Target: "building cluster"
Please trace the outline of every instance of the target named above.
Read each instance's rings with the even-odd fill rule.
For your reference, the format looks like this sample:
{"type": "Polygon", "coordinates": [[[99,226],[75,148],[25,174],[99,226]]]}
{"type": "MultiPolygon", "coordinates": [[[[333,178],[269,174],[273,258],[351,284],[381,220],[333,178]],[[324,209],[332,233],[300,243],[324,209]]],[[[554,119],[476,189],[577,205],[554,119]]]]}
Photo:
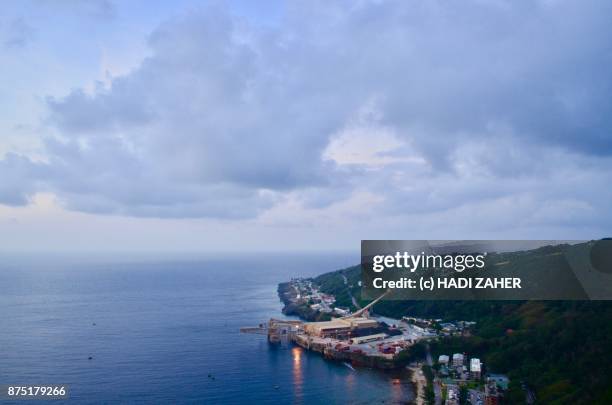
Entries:
{"type": "MultiPolygon", "coordinates": [[[[400,321],[393,320],[371,318],[367,312],[355,313],[353,317],[348,309],[335,307],[335,297],[321,292],[309,279],[293,279],[292,284],[296,292],[295,302],[309,307],[314,310],[331,314],[333,318],[329,321],[309,322],[271,320],[268,328],[270,341],[276,342],[291,341],[305,348],[320,352],[326,357],[338,359],[354,359],[356,355],[380,357],[391,361],[399,353],[421,339],[443,336],[466,336],[475,322],[463,321],[444,322],[440,319],[431,319],[412,317],[403,317],[400,321]]],[[[462,388],[467,394],[467,402],[476,405],[492,405],[500,403],[509,381],[505,375],[489,374],[483,379],[483,363],[476,357],[469,358],[465,353],[454,353],[450,355],[440,355],[436,369],[437,377],[443,389],[445,404],[452,405],[459,405],[462,388]]]]}
{"type": "Polygon", "coordinates": [[[442,336],[457,336],[466,335],[469,331],[472,326],[476,324],[475,322],[463,321],[457,321],[453,322],[438,322],[438,328],[442,336]]]}
{"type": "Polygon", "coordinates": [[[508,377],[504,375],[500,374],[489,374],[486,379],[485,383],[484,398],[484,405],[496,405],[500,403],[503,396],[503,392],[508,389],[509,381],[508,377]]]}
{"type": "Polygon", "coordinates": [[[446,405],[459,405],[460,390],[458,385],[454,384],[448,384],[446,388],[447,388],[446,401],[446,405]]]}
{"type": "Polygon", "coordinates": [[[347,308],[334,306],[336,300],[333,295],[323,293],[313,284],[312,280],[306,279],[296,278],[291,280],[292,285],[296,290],[296,296],[295,300],[301,302],[305,303],[312,309],[319,312],[329,314],[334,314],[338,316],[345,316],[350,315],[350,310],[347,308]]]}
{"type": "Polygon", "coordinates": [[[461,386],[467,387],[467,401],[473,405],[494,405],[500,403],[504,391],[508,389],[509,380],[507,376],[499,374],[488,374],[483,383],[482,378],[483,364],[480,359],[474,357],[469,359],[464,353],[455,353],[451,356],[447,355],[440,355],[438,359],[438,373],[441,378],[442,387],[446,389],[446,404],[451,405],[459,404],[459,395],[461,386]]]}
{"type": "Polygon", "coordinates": [[[484,405],[496,405],[499,403],[500,395],[497,384],[491,380],[487,380],[486,385],[485,383],[484,405]]]}
{"type": "MultiPolygon", "coordinates": [[[[475,322],[464,321],[444,322],[440,319],[405,317],[399,320],[374,315],[370,316],[369,310],[382,296],[352,314],[348,308],[335,307],[335,297],[321,292],[311,279],[292,279],[289,292],[283,295],[289,303],[332,315],[330,320],[313,322],[272,319],[265,325],[241,328],[241,332],[267,334],[271,343],[294,343],[306,349],[320,352],[327,358],[345,361],[349,361],[353,364],[384,368],[393,367],[398,354],[420,340],[436,338],[442,336],[467,335],[475,322]]],[[[445,405],[460,405],[462,394],[467,396],[467,402],[476,405],[491,405],[501,403],[509,381],[506,376],[498,374],[489,374],[483,379],[483,363],[476,357],[469,358],[465,353],[455,353],[451,356],[444,354],[439,356],[437,367],[434,367],[435,383],[441,385],[445,405]]]]}
{"type": "Polygon", "coordinates": [[[476,324],[476,322],[466,321],[452,321],[454,322],[447,321],[443,322],[442,319],[430,319],[406,316],[402,318],[403,321],[421,329],[433,331],[440,336],[456,336],[469,335],[470,328],[476,324]]]}
{"type": "Polygon", "coordinates": [[[309,335],[324,338],[349,339],[351,335],[353,335],[364,329],[375,328],[378,326],[378,322],[372,319],[360,317],[353,318],[336,318],[329,321],[317,322],[312,322],[304,324],[304,332],[309,335]]]}
{"type": "Polygon", "coordinates": [[[431,319],[423,318],[408,316],[403,316],[402,320],[410,324],[414,324],[423,327],[432,327],[436,324],[442,321],[442,319],[431,319]]]}
{"type": "Polygon", "coordinates": [[[459,404],[459,399],[460,387],[464,385],[467,389],[467,401],[473,405],[494,405],[500,403],[504,391],[508,389],[509,380],[507,376],[499,374],[488,374],[483,383],[482,378],[483,364],[480,359],[474,357],[469,359],[464,353],[455,353],[451,356],[447,355],[440,355],[438,359],[438,372],[441,379],[442,386],[446,391],[446,404],[451,405],[459,404]]]}
{"type": "Polygon", "coordinates": [[[301,331],[296,334],[294,338],[295,343],[305,348],[323,353],[326,357],[340,359],[350,358],[350,354],[362,355],[368,357],[379,357],[388,360],[393,360],[397,354],[414,343],[414,340],[403,334],[392,334],[397,332],[383,326],[377,320],[363,317],[336,318],[329,321],[304,323],[301,331]]]}
{"type": "Polygon", "coordinates": [[[374,302],[354,313],[345,308],[335,307],[335,296],[321,292],[311,279],[292,279],[290,285],[292,292],[284,296],[291,304],[308,307],[321,313],[330,313],[332,319],[324,321],[306,322],[271,319],[266,327],[256,328],[243,328],[245,332],[257,333],[267,329],[269,341],[275,343],[287,343],[292,342],[307,349],[320,352],[327,357],[344,360],[361,360],[368,357],[377,357],[387,361],[393,361],[395,356],[418,340],[435,337],[435,333],[430,335],[425,330],[402,321],[383,317],[370,317],[369,308],[374,302]]]}
{"type": "Polygon", "coordinates": [[[431,337],[439,335],[434,327],[440,320],[420,318],[410,317],[402,317],[402,321],[411,326],[412,329],[421,334],[430,336],[431,337]]]}
{"type": "Polygon", "coordinates": [[[388,335],[382,333],[378,334],[358,337],[353,338],[348,341],[338,341],[333,347],[334,350],[338,352],[351,352],[365,354],[392,357],[400,352],[409,346],[410,342],[399,340],[387,341],[388,335]],[[367,350],[364,349],[364,344],[369,349],[367,350]]]}
{"type": "Polygon", "coordinates": [[[482,362],[477,358],[471,358],[468,364],[467,357],[464,353],[456,353],[452,355],[452,359],[447,355],[440,355],[438,359],[439,369],[440,374],[446,377],[450,376],[460,380],[481,380],[482,362]]]}

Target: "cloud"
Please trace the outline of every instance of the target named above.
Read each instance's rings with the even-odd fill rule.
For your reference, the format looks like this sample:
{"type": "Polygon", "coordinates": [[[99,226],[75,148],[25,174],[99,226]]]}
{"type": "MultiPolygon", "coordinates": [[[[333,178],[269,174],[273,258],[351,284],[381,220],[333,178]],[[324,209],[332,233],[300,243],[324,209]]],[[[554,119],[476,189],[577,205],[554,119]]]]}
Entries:
{"type": "Polygon", "coordinates": [[[409,212],[442,218],[456,212],[491,213],[490,224],[512,226],[495,220],[495,201],[502,207],[516,201],[525,222],[611,219],[605,208],[612,196],[593,193],[608,180],[612,147],[612,78],[607,70],[612,61],[610,2],[470,2],[459,4],[445,2],[361,1],[349,4],[325,2],[287,5],[286,14],[271,26],[233,17],[219,6],[169,19],[149,37],[150,54],[138,68],[89,93],[79,88],[62,97],[48,97],[48,108],[45,177],[36,177],[39,167],[25,158],[5,158],[0,165],[21,180],[3,191],[3,202],[24,203],[36,190],[54,192],[68,209],[96,213],[154,217],[254,218],[279,206],[301,207],[304,212],[335,207],[360,195],[377,196],[366,204],[352,203],[354,207],[369,207],[376,201],[380,215],[403,215],[409,212]],[[551,206],[550,214],[538,213],[537,207],[551,206]]]}
{"type": "Polygon", "coordinates": [[[3,41],[4,47],[8,49],[15,48],[23,48],[27,46],[29,42],[33,40],[35,32],[34,28],[29,25],[23,17],[18,17],[6,22],[3,28],[1,24],[0,27],[3,31],[3,41]]]}
{"type": "Polygon", "coordinates": [[[20,206],[27,205],[31,196],[38,191],[42,181],[46,180],[45,166],[31,161],[27,158],[11,153],[7,153],[0,162],[0,204],[12,206],[20,206]]]}
{"type": "Polygon", "coordinates": [[[116,6],[111,0],[90,0],[85,2],[77,0],[49,0],[41,4],[35,4],[35,6],[41,7],[40,6],[52,8],[56,10],[63,10],[79,16],[83,16],[94,19],[107,20],[115,18],[117,14],[116,6]]]}

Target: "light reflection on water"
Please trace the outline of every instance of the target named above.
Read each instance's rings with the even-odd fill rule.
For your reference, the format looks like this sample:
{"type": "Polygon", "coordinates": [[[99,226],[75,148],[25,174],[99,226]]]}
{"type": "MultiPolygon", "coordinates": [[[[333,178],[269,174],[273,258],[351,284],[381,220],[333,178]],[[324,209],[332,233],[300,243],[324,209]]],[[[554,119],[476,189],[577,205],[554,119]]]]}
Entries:
{"type": "Polygon", "coordinates": [[[403,388],[402,390],[401,380],[398,378],[393,378],[391,381],[391,388],[390,390],[391,394],[391,398],[393,402],[400,402],[404,397],[403,388]]]}
{"type": "Polygon", "coordinates": [[[66,265],[47,261],[38,267],[27,264],[10,266],[0,259],[0,334],[0,381],[20,383],[60,382],[71,386],[70,398],[77,403],[177,403],[269,404],[300,403],[350,404],[389,403],[403,393],[406,400],[413,397],[404,377],[399,392],[390,392],[389,383],[395,374],[361,368],[354,371],[339,362],[327,361],[319,354],[296,347],[283,348],[268,344],[265,336],[239,334],[239,328],[282,316],[276,289],[278,281],[347,266],[332,258],[275,257],[245,261],[199,261],[66,265]]]}
{"type": "Polygon", "coordinates": [[[352,396],[354,386],[355,382],[355,374],[353,373],[348,373],[345,379],[346,385],[346,389],[349,396],[352,396]]]}
{"type": "Polygon", "coordinates": [[[293,347],[291,351],[293,358],[293,381],[294,391],[296,398],[303,398],[303,384],[302,361],[302,348],[298,347],[293,347]]]}

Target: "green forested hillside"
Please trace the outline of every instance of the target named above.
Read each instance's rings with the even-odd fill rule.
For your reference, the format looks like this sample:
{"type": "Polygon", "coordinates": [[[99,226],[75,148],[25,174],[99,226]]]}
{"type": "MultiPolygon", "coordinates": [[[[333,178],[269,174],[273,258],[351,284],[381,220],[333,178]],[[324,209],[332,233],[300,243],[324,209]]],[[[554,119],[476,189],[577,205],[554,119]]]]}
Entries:
{"type": "MultiPolygon", "coordinates": [[[[508,397],[510,403],[522,403],[525,397],[519,385],[523,381],[536,392],[538,403],[567,404],[612,404],[612,302],[606,301],[384,301],[373,307],[376,313],[396,318],[407,315],[454,320],[469,320],[478,322],[471,337],[449,338],[432,345],[434,355],[440,353],[464,352],[482,358],[487,371],[507,373],[512,381],[508,397]]],[[[359,297],[360,265],[319,276],[314,280],[320,284],[323,291],[337,295],[338,305],[351,306],[349,288],[354,297],[359,297]],[[343,275],[347,277],[348,283],[344,283],[343,275]]]]}

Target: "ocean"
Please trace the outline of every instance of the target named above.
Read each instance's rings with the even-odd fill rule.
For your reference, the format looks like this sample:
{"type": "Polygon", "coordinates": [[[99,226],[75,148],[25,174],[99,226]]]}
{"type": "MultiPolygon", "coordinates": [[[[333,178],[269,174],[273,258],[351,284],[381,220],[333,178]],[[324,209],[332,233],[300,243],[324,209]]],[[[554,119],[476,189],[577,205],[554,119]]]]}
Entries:
{"type": "Polygon", "coordinates": [[[240,334],[239,327],[254,326],[273,317],[283,317],[276,289],[278,283],[297,276],[310,276],[348,266],[358,261],[359,256],[344,254],[261,254],[226,257],[212,257],[130,258],[120,256],[77,258],[55,256],[43,257],[0,257],[0,384],[29,385],[63,384],[69,386],[70,403],[190,403],[219,404],[258,403],[335,404],[402,403],[414,397],[406,372],[388,372],[358,368],[352,370],[342,363],[324,360],[320,355],[295,347],[279,347],[268,344],[265,336],[240,334]]]}

